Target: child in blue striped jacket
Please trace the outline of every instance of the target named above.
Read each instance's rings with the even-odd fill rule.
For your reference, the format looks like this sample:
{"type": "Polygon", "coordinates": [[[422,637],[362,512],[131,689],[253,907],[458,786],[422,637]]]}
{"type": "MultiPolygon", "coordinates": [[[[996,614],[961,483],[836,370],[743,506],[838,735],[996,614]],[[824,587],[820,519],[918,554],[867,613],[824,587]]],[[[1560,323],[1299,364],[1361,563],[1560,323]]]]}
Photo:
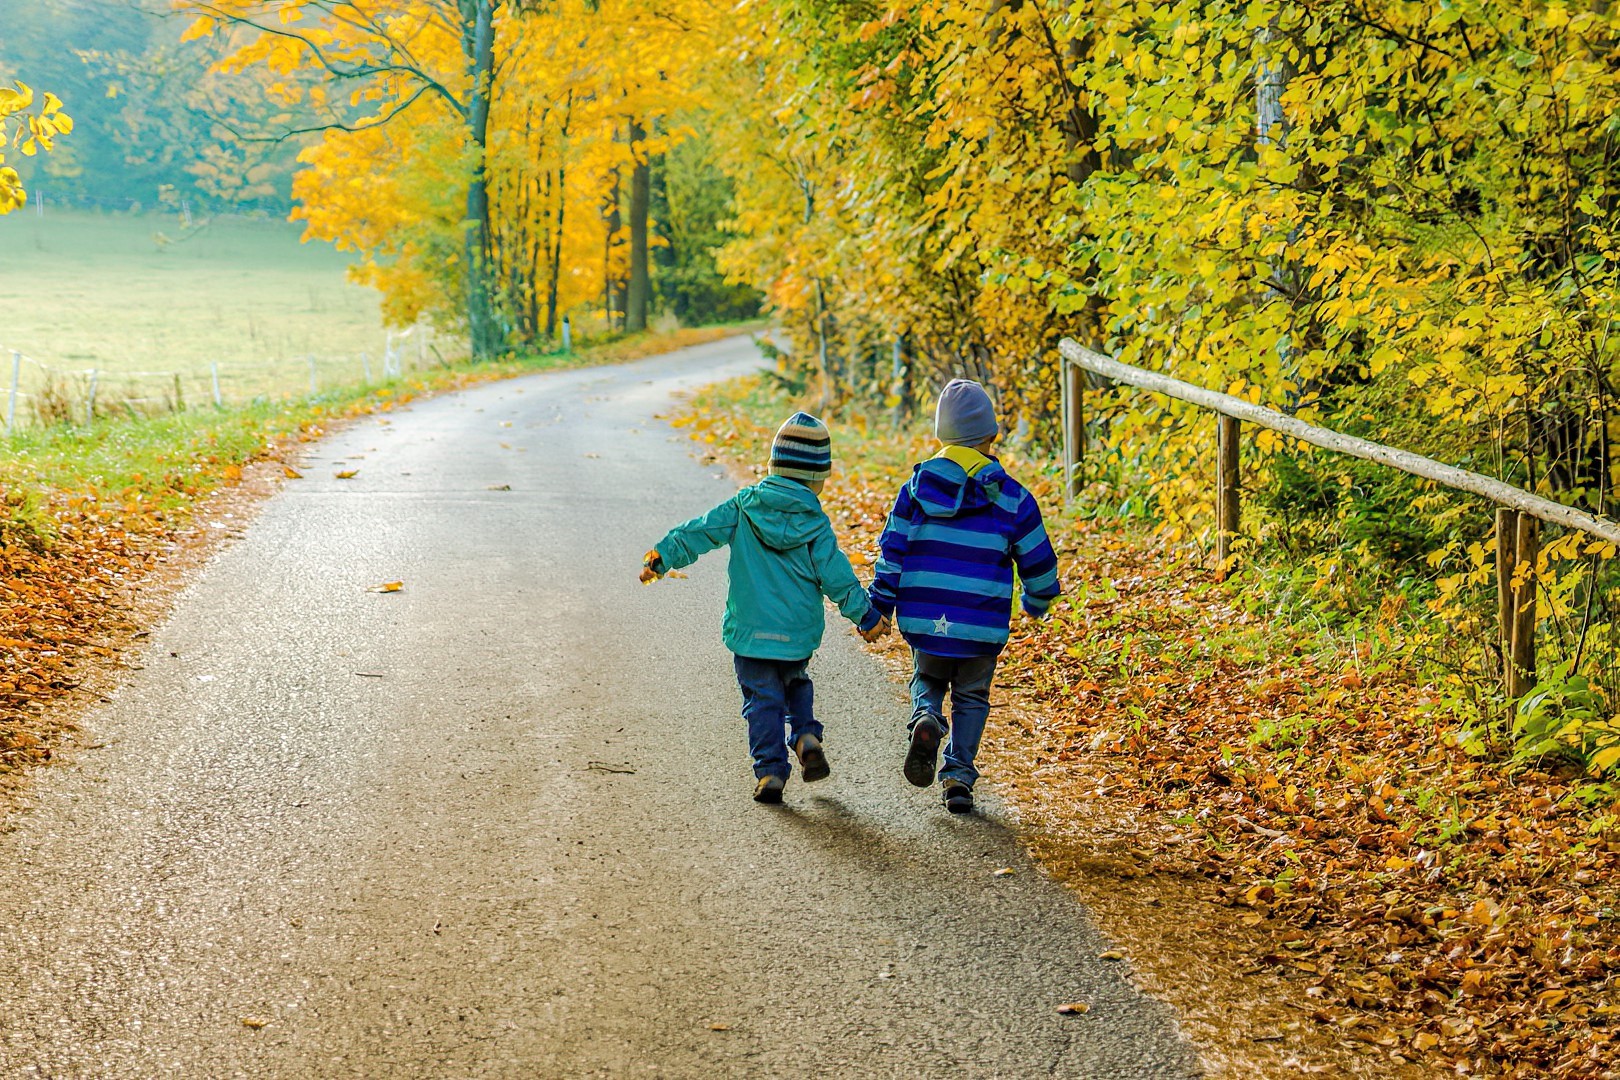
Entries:
{"type": "Polygon", "coordinates": [[[880,540],[881,555],[869,594],[874,608],[893,621],[913,650],[912,715],[903,775],[915,786],[926,787],[934,782],[940,742],[948,735],[940,777],[945,805],[953,814],[971,811],[977,772],[974,762],[989,710],[989,695],[998,657],[1009,637],[1015,570],[1022,584],[1022,608],[1031,617],[1043,617],[1060,591],[1056,559],[1034,497],[1008,475],[990,452],[999,431],[992,401],[979,383],[956,378],[943,389],[936,412],[935,436],[943,445],[938,455],[920,464],[899,493],[880,540]],[[947,726],[944,705],[949,692],[952,712],[947,726]]]}

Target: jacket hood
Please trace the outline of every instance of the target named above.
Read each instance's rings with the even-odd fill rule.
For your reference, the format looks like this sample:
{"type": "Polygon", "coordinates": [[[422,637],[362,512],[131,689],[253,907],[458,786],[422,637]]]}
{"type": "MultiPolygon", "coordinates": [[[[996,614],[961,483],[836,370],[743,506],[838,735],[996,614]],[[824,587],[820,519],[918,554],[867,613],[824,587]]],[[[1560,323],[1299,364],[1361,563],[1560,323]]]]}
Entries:
{"type": "Polygon", "coordinates": [[[779,476],[768,476],[757,484],[743,490],[738,496],[738,506],[741,514],[764,546],[777,551],[789,551],[807,544],[819,530],[825,517],[816,494],[799,481],[779,476]]]}
{"type": "Polygon", "coordinates": [[[941,456],[917,464],[909,485],[914,502],[931,518],[951,518],[962,512],[982,508],[993,503],[1007,477],[999,462],[992,458],[986,458],[971,472],[956,458],[960,455],[941,456]]]}

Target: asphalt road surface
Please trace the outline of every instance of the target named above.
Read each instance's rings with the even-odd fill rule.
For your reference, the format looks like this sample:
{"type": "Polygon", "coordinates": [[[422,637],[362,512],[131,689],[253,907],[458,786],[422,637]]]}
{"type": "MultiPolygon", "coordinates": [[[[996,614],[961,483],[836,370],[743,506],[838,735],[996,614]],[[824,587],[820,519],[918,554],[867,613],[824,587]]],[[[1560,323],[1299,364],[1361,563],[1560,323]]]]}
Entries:
{"type": "Polygon", "coordinates": [[[904,697],[836,616],[812,668],[834,776],[811,787],[792,780],[783,807],[754,805],[738,694],[719,634],[725,555],[707,555],[685,580],[638,586],[638,560],[668,526],[716,503],[735,487],[660,419],[675,391],[758,366],[752,344],[736,339],[626,366],[529,377],[422,402],[328,437],[249,528],[190,584],[122,690],[84,719],[86,742],[107,744],[37,777],[32,802],[0,838],[0,1075],[67,1077],[1189,1077],[1199,1069],[1168,1008],[1133,991],[1081,906],[1030,866],[990,797],[980,815],[958,819],[902,780],[904,697]],[[1090,1004],[1084,1016],[1055,1013],[1070,1000],[1090,1004]]]}

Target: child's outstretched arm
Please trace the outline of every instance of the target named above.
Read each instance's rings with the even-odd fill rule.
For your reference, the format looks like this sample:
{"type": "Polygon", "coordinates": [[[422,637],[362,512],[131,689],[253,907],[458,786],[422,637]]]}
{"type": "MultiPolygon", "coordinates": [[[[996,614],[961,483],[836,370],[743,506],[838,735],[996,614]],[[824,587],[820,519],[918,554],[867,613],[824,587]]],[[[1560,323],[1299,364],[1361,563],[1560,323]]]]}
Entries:
{"type": "Polygon", "coordinates": [[[735,533],[739,513],[734,496],[706,513],[674,527],[657,544],[644,564],[642,580],[646,582],[664,574],[691,564],[704,553],[730,543],[735,533]]]}
{"type": "Polygon", "coordinates": [[[820,591],[836,605],[843,616],[855,625],[864,637],[874,632],[884,620],[881,613],[874,607],[856,576],[848,559],[838,546],[836,538],[829,522],[821,533],[810,543],[810,553],[816,570],[820,591]]]}
{"type": "Polygon", "coordinates": [[[909,544],[911,519],[911,499],[909,487],[903,487],[899,493],[880,538],[880,557],[876,565],[874,580],[868,591],[872,603],[885,618],[892,619],[897,605],[902,568],[909,544]]]}
{"type": "Polygon", "coordinates": [[[1023,588],[1022,605],[1025,612],[1036,618],[1045,616],[1053,599],[1060,594],[1057,559],[1045,529],[1039,507],[1034,497],[1026,490],[1022,494],[1015,517],[1012,554],[1023,588]]]}

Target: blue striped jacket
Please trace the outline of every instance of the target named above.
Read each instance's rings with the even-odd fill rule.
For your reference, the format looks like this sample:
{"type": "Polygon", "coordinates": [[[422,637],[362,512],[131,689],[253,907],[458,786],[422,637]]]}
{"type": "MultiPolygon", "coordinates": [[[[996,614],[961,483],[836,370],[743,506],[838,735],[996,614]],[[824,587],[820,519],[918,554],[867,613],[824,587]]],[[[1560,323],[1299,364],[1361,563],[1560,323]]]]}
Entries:
{"type": "Polygon", "coordinates": [[[912,479],[901,489],[880,540],[881,554],[869,593],[874,608],[892,618],[905,639],[918,651],[951,658],[993,655],[1004,646],[1009,636],[1015,567],[1022,584],[1024,609],[1034,616],[1043,616],[1060,590],[1055,556],[1033,495],[1009,477],[997,461],[970,449],[952,446],[915,468],[912,479]]]}

